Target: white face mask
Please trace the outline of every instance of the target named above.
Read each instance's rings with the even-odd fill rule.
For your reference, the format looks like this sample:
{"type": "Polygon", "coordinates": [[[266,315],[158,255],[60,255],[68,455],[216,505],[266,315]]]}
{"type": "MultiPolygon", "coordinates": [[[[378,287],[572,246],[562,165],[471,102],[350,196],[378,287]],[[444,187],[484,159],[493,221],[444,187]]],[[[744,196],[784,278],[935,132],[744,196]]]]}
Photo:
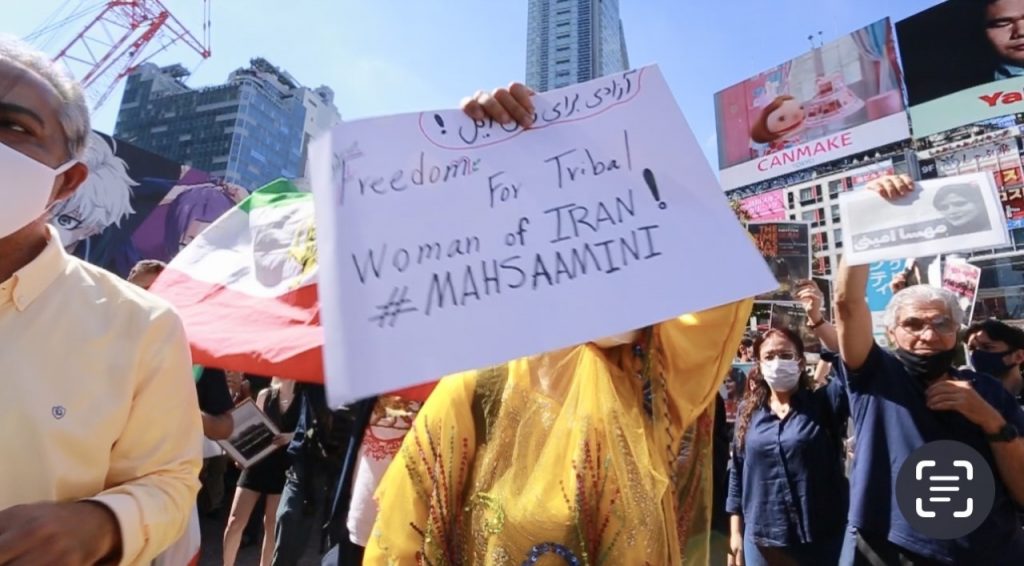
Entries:
{"type": "Polygon", "coordinates": [[[760,367],[761,373],[766,382],[772,390],[784,392],[790,391],[796,388],[799,383],[801,372],[800,366],[798,360],[790,360],[774,359],[769,361],[764,361],[760,363],[760,367]]]}
{"type": "Polygon", "coordinates": [[[2,172],[4,185],[3,204],[0,208],[0,238],[5,238],[41,217],[45,211],[52,192],[55,178],[76,164],[77,160],[71,160],[55,170],[0,142],[0,172],[2,172]]]}

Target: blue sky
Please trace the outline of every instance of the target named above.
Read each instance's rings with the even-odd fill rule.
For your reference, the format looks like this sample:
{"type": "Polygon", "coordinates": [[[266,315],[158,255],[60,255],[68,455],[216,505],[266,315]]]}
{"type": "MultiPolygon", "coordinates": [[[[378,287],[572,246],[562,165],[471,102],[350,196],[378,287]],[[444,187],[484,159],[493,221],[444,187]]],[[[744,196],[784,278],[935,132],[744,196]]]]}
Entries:
{"type": "MultiPolygon", "coordinates": [[[[153,60],[160,65],[181,61],[194,70],[190,85],[201,86],[223,82],[232,70],[245,65],[251,57],[262,56],[285,69],[307,86],[328,85],[336,91],[338,105],[344,120],[457,105],[465,95],[524,79],[527,0],[212,0],[212,57],[199,65],[197,55],[173,47],[153,60]]],[[[631,65],[658,62],[708,158],[717,166],[713,101],[714,92],[809,49],[808,35],[822,31],[825,42],[888,15],[896,21],[938,3],[934,0],[699,0],[619,0],[631,65]]],[[[13,2],[4,9],[3,31],[25,37],[66,4],[65,15],[77,7],[104,4],[99,0],[35,0],[13,2]]],[[[202,0],[162,0],[181,21],[200,29],[202,0]]],[[[37,41],[54,54],[88,23],[83,18],[37,41]]],[[[108,133],[113,129],[121,88],[94,117],[95,128],[108,133]]]]}

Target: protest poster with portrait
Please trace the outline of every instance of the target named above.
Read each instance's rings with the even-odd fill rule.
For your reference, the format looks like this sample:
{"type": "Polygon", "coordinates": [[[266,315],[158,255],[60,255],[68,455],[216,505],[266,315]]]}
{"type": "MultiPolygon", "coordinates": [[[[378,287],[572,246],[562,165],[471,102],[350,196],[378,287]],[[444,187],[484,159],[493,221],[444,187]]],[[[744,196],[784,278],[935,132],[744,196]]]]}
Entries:
{"type": "Polygon", "coordinates": [[[786,222],[749,223],[747,227],[764,259],[778,282],[779,286],[775,291],[757,296],[757,301],[770,301],[793,302],[797,300],[795,294],[798,282],[811,279],[812,251],[810,229],[810,222],[786,222]]]}
{"type": "Polygon", "coordinates": [[[833,287],[831,278],[819,277],[814,277],[812,280],[822,294],[822,312],[825,318],[832,320],[834,317],[832,299],[833,293],[832,289],[833,287]]]}
{"type": "MultiPolygon", "coordinates": [[[[1000,197],[1009,229],[1024,227],[1024,179],[1020,154],[1019,139],[1009,138],[989,143],[961,148],[952,145],[955,149],[932,150],[931,167],[921,166],[922,178],[948,177],[971,173],[984,172],[992,173],[1000,190],[1000,197]]],[[[1000,135],[1008,135],[1010,130],[1002,130],[1000,135]]]]}
{"type": "Polygon", "coordinates": [[[990,173],[977,173],[916,182],[913,192],[898,199],[888,201],[872,191],[849,192],[840,196],[844,254],[851,265],[867,264],[875,261],[930,256],[1005,246],[1009,241],[1003,209],[996,185],[990,173]]]}
{"type": "Polygon", "coordinates": [[[732,424],[737,418],[739,406],[745,393],[746,389],[749,385],[749,376],[751,371],[756,367],[756,363],[752,362],[734,362],[721,387],[719,393],[725,403],[725,408],[726,422],[732,424]]]}
{"type": "Polygon", "coordinates": [[[964,261],[947,261],[944,267],[942,279],[942,288],[949,290],[957,295],[960,305],[964,312],[965,325],[971,322],[982,270],[978,267],[964,261]]]}
{"type": "Polygon", "coordinates": [[[530,129],[470,118],[458,110],[432,111],[341,123],[311,145],[311,170],[316,216],[320,300],[328,390],[332,403],[348,401],[624,332],[766,292],[777,285],[735,216],[659,69],[652,65],[533,96],[536,118],[530,129]]]}
{"type": "Polygon", "coordinates": [[[229,439],[216,441],[242,468],[247,468],[259,462],[275,451],[285,447],[274,445],[274,439],[279,433],[278,429],[270,419],[261,411],[251,399],[246,399],[230,412],[233,422],[233,431],[229,439]]]}

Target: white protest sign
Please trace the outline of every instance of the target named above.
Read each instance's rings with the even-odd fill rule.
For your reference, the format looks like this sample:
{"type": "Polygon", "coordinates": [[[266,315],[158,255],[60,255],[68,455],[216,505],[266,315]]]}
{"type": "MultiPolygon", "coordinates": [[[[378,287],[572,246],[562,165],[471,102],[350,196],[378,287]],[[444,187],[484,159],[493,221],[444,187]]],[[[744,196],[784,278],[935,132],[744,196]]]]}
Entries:
{"type": "Polygon", "coordinates": [[[346,401],[630,330],[774,289],[777,284],[730,207],[658,68],[653,65],[535,96],[536,120],[532,129],[473,120],[456,110],[407,114],[341,124],[315,143],[311,154],[320,264],[319,292],[325,337],[325,367],[331,402],[346,401]]]}
{"type": "Polygon", "coordinates": [[[840,195],[840,214],[842,219],[843,245],[847,261],[852,265],[904,258],[933,256],[947,253],[1005,246],[1009,241],[1004,214],[994,180],[988,172],[916,182],[913,192],[890,202],[872,191],[847,192],[840,195]]]}

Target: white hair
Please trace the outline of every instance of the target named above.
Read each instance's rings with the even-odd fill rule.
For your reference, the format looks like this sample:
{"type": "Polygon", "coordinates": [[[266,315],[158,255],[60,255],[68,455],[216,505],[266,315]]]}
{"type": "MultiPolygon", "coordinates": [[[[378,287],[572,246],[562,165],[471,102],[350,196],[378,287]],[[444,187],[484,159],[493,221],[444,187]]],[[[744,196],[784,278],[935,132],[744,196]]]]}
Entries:
{"type": "Polygon", "coordinates": [[[11,61],[33,73],[44,80],[54,88],[62,102],[60,110],[60,121],[67,140],[66,148],[71,159],[80,159],[86,148],[90,127],[89,111],[82,87],[62,66],[53,61],[50,57],[21,40],[7,34],[0,34],[0,60],[11,61]]]}
{"type": "Polygon", "coordinates": [[[122,219],[135,212],[131,206],[132,188],[138,184],[129,176],[127,164],[120,158],[116,156],[114,150],[103,137],[94,132],[90,132],[89,142],[82,158],[89,170],[88,176],[76,192],[64,202],[59,204],[53,213],[54,217],[64,211],[76,210],[78,219],[84,224],[95,226],[100,231],[112,224],[119,226],[122,219]]]}
{"type": "Polygon", "coordinates": [[[950,291],[928,285],[912,285],[895,294],[886,307],[883,319],[886,328],[891,330],[895,328],[898,324],[902,310],[907,306],[917,303],[940,302],[945,304],[949,315],[958,328],[963,324],[965,314],[956,295],[950,291]]]}

